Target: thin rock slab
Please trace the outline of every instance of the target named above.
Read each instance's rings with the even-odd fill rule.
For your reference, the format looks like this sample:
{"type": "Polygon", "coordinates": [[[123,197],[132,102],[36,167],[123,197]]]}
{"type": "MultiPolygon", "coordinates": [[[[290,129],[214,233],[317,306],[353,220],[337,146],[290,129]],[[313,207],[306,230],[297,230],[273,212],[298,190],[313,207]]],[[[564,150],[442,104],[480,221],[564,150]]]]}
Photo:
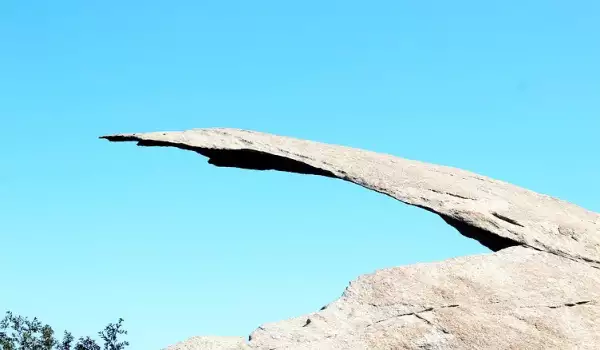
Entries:
{"type": "Polygon", "coordinates": [[[437,214],[464,235],[477,240],[482,244],[495,251],[512,246],[521,245],[549,252],[587,263],[600,268],[600,215],[567,202],[504,182],[456,168],[431,164],[353,148],[245,130],[212,128],[173,132],[157,132],[109,135],[101,137],[114,142],[135,141],[141,146],[168,146],[194,151],[209,158],[209,163],[218,166],[262,170],[276,170],[325,176],[345,180],[392,197],[407,204],[417,206],[437,214]]]}

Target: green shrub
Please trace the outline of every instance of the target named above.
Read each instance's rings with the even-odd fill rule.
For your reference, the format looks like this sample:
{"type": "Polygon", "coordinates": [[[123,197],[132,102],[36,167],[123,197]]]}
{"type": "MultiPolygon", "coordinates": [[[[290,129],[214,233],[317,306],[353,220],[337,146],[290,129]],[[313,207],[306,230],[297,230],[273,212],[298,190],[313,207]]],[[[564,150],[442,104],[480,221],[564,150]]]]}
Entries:
{"type": "Polygon", "coordinates": [[[36,318],[30,320],[21,316],[14,316],[11,312],[7,312],[4,318],[0,322],[0,350],[122,350],[130,344],[126,341],[119,341],[119,336],[128,334],[122,327],[123,319],[119,319],[117,323],[111,323],[102,331],[97,333],[104,344],[103,348],[93,339],[89,337],[82,337],[74,344],[74,338],[69,332],[65,331],[62,340],[54,339],[54,330],[48,325],[44,325],[36,318]]]}

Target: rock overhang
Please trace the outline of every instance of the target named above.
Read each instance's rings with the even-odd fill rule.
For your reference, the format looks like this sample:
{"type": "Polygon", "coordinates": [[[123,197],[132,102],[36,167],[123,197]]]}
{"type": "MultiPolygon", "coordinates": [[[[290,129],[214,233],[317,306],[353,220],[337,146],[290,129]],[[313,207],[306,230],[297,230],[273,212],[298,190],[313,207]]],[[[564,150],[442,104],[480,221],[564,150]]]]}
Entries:
{"type": "Polygon", "coordinates": [[[336,178],[353,183],[439,215],[448,223],[465,236],[476,240],[493,251],[520,245],[588,263],[600,269],[600,216],[573,204],[464,170],[445,166],[431,164],[353,148],[245,130],[221,128],[209,128],[184,131],[119,134],[100,137],[113,142],[136,142],[141,147],[172,147],[195,152],[208,158],[210,164],[220,167],[232,167],[255,170],[272,170],[336,178]]]}

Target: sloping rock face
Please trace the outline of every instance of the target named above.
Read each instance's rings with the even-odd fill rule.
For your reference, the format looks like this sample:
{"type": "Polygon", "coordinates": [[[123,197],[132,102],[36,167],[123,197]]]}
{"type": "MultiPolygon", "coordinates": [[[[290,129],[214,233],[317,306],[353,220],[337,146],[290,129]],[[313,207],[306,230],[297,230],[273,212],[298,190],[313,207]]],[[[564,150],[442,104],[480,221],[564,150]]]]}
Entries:
{"type": "Polygon", "coordinates": [[[167,350],[221,350],[225,349],[230,350],[238,350],[251,349],[245,343],[245,339],[241,337],[193,337],[185,341],[168,347],[167,350]]]}
{"type": "Polygon", "coordinates": [[[438,263],[420,264],[381,270],[361,277],[350,285],[341,298],[316,313],[290,320],[262,326],[252,334],[250,344],[260,349],[571,349],[599,348],[600,339],[600,270],[552,254],[522,247],[511,247],[494,254],[458,258],[438,263]]]}
{"type": "Polygon", "coordinates": [[[194,151],[209,158],[209,163],[218,166],[263,170],[275,170],[325,176],[352,182],[437,214],[466,237],[475,239],[497,253],[388,269],[360,277],[347,288],[341,298],[316,313],[290,320],[261,326],[245,342],[239,339],[195,338],[168,349],[386,349],[600,349],[600,215],[561,200],[456,168],[434,165],[351,148],[237,129],[197,129],[183,132],[162,132],[103,136],[110,141],[137,141],[140,146],[169,146],[194,151]]]}

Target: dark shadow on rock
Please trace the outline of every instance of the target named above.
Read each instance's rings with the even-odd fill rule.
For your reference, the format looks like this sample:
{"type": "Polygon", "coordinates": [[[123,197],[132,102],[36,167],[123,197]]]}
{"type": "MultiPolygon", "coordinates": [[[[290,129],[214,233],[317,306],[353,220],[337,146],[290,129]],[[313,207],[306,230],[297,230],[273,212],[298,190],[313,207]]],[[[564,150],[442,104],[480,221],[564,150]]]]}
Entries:
{"type": "Polygon", "coordinates": [[[305,163],[292,159],[264,152],[248,149],[231,150],[202,148],[171,142],[166,142],[151,140],[140,140],[134,136],[128,136],[116,135],[114,136],[103,136],[102,138],[115,142],[122,141],[138,141],[137,146],[158,147],[172,147],[195,152],[209,158],[208,163],[218,167],[227,167],[254,170],[273,170],[294,173],[323,176],[331,178],[338,178],[334,174],[328,171],[314,167],[305,163]]]}
{"type": "Polygon", "coordinates": [[[463,236],[474,239],[484,246],[495,252],[510,247],[524,245],[517,241],[502,237],[490,232],[463,222],[442,214],[438,214],[445,222],[460,232],[463,236]]]}

